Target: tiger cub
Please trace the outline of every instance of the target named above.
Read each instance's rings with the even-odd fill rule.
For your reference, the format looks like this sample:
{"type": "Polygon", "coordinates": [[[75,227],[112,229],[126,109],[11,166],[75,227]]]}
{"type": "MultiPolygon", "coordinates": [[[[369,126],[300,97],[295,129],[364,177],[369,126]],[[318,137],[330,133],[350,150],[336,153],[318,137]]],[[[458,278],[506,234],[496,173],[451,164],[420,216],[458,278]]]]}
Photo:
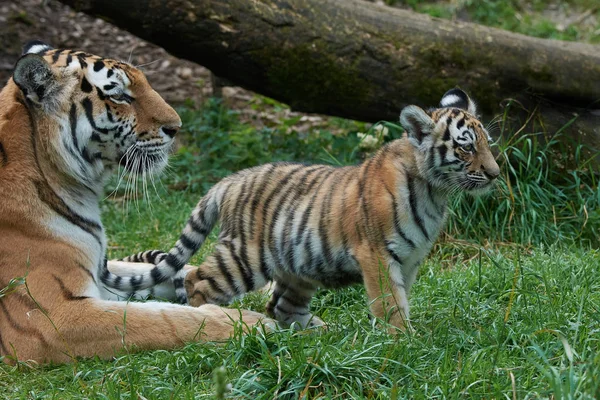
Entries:
{"type": "MultiPolygon", "coordinates": [[[[406,132],[405,136],[386,145],[361,165],[342,167],[285,163],[272,163],[240,171],[216,184],[198,203],[174,248],[167,252],[145,252],[129,257],[126,261],[148,261],[158,264],[150,275],[158,283],[177,272],[174,281],[179,301],[186,302],[186,293],[192,306],[208,303],[223,304],[242,294],[262,287],[270,280],[277,282],[266,310],[283,325],[297,323],[304,327],[322,324],[309,310],[310,301],[318,287],[333,288],[364,282],[372,313],[402,330],[409,315],[408,294],[417,274],[417,269],[430,250],[446,221],[448,197],[459,190],[476,194],[487,192],[501,172],[490,150],[488,132],[477,118],[474,104],[463,90],[453,88],[443,96],[439,108],[426,111],[412,104],[401,111],[400,121],[406,132]],[[215,252],[197,269],[190,271],[182,268],[200,247],[218,220],[222,226],[215,252]]],[[[144,283],[139,275],[138,284],[144,283]]]]}

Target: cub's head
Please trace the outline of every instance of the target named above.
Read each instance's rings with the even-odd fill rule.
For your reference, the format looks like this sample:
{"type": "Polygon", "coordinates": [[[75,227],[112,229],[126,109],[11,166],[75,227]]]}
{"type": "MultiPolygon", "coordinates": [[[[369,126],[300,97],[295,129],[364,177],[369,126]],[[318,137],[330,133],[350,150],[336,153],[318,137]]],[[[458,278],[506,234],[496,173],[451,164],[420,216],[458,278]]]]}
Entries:
{"type": "Polygon", "coordinates": [[[22,94],[22,100],[28,108],[36,131],[37,139],[47,152],[49,161],[61,172],[85,183],[97,183],[106,172],[121,164],[130,172],[153,172],[161,170],[166,164],[167,156],[175,135],[181,125],[179,116],[151,87],[142,72],[126,63],[89,54],[79,51],[54,49],[45,43],[34,41],[26,45],[22,56],[15,65],[13,79],[22,94]]]}
{"type": "Polygon", "coordinates": [[[451,191],[460,189],[476,194],[482,193],[490,189],[501,171],[491,152],[489,143],[491,139],[488,133],[476,116],[476,106],[464,91],[456,88],[445,93],[441,100],[439,108],[426,111],[414,105],[405,107],[401,112],[400,121],[407,133],[409,140],[415,148],[417,164],[421,172],[434,186],[451,191]]]}

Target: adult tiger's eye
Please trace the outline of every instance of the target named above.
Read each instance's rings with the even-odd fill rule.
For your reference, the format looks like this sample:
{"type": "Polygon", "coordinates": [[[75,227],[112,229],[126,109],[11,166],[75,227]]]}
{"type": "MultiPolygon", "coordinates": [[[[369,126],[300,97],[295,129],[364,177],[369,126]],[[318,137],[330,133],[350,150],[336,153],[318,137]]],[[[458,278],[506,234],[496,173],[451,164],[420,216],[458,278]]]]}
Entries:
{"type": "Polygon", "coordinates": [[[471,152],[470,153],[474,152],[475,148],[474,148],[473,144],[469,144],[462,146],[462,149],[467,152],[471,152]]]}

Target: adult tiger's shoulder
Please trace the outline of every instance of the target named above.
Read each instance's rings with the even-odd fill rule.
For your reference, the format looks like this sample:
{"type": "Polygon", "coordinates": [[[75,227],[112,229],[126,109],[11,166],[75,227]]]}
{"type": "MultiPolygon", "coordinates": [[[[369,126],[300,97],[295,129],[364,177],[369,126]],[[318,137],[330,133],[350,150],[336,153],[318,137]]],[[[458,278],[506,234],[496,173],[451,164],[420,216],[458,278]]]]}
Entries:
{"type": "MultiPolygon", "coordinates": [[[[15,289],[0,295],[0,356],[6,361],[62,362],[81,356],[111,357],[125,346],[141,349],[168,349],[196,339],[224,339],[232,332],[228,315],[218,308],[198,309],[154,302],[131,304],[119,301],[115,291],[105,289],[102,280],[123,279],[108,271],[105,260],[106,240],[100,217],[99,200],[102,194],[104,177],[121,164],[130,173],[159,171],[164,167],[174,136],[181,124],[179,116],[151,87],[141,71],[126,63],[74,50],[55,49],[44,43],[35,40],[24,47],[24,54],[16,63],[13,75],[0,94],[0,289],[18,283],[15,289]],[[179,327],[176,336],[164,334],[172,331],[174,325],[179,327]],[[26,278],[27,290],[17,279],[26,278]]],[[[255,313],[245,313],[245,317],[251,325],[261,316],[255,313]]],[[[126,267],[140,271],[151,270],[140,264],[126,267]]],[[[128,290],[137,290],[133,280],[128,290]]]]}
{"type": "Polygon", "coordinates": [[[430,251],[446,220],[448,197],[455,192],[483,193],[491,188],[500,171],[490,150],[488,133],[476,116],[475,105],[464,91],[453,88],[443,96],[438,108],[426,111],[414,105],[402,109],[400,121],[406,131],[405,136],[388,144],[361,165],[337,168],[325,165],[269,164],[239,172],[218,182],[198,203],[174,248],[167,253],[147,252],[128,259],[156,262],[156,276],[176,275],[174,280],[179,300],[184,302],[188,296],[191,304],[226,303],[236,296],[261,287],[269,280],[277,282],[267,310],[284,324],[296,322],[303,326],[320,322],[309,312],[310,299],[318,287],[333,288],[361,282],[365,284],[372,312],[379,318],[387,317],[394,326],[401,327],[409,316],[408,292],[416,277],[418,266],[430,251]],[[214,252],[197,270],[182,269],[203,242],[217,221],[221,221],[221,232],[214,252]]]}

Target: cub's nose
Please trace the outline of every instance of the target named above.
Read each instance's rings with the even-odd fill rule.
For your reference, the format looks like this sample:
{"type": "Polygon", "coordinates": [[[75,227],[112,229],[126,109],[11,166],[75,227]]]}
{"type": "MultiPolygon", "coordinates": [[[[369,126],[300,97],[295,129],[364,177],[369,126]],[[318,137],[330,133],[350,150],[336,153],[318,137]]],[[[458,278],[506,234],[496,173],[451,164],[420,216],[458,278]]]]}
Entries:
{"type": "Polygon", "coordinates": [[[164,126],[161,128],[163,133],[171,138],[173,138],[176,134],[180,128],[179,126],[164,126]]]}

